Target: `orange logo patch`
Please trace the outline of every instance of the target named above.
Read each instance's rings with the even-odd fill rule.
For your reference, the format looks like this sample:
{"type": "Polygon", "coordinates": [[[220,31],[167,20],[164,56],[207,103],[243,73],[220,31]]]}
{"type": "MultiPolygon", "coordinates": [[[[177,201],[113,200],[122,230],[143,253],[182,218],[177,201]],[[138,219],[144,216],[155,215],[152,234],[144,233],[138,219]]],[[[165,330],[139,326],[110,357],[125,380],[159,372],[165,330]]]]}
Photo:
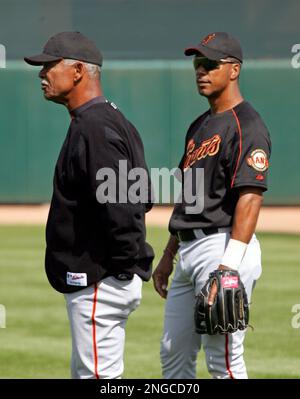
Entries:
{"type": "Polygon", "coordinates": [[[250,156],[247,160],[247,164],[256,170],[260,172],[262,172],[268,169],[269,164],[266,153],[261,149],[255,149],[250,155],[250,156]]]}
{"type": "Polygon", "coordinates": [[[207,45],[208,42],[215,38],[216,34],[214,33],[212,34],[210,34],[205,37],[202,41],[201,44],[206,45],[207,45]]]}
{"type": "Polygon", "coordinates": [[[186,155],[183,167],[186,169],[193,165],[197,161],[206,157],[207,156],[213,156],[217,154],[219,150],[221,141],[221,137],[217,134],[208,140],[204,140],[198,148],[195,148],[195,143],[192,138],[187,145],[186,151],[186,155]]]}

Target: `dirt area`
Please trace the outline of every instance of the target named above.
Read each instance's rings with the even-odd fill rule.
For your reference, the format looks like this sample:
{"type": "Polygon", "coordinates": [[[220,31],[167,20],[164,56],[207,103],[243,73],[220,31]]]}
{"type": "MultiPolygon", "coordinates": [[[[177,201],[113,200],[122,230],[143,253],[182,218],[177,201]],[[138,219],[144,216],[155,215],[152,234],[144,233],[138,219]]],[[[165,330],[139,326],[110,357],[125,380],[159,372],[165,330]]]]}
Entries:
{"type": "MultiPolygon", "coordinates": [[[[300,207],[265,207],[261,210],[258,224],[257,231],[281,232],[300,233],[300,207]]],[[[43,205],[4,205],[0,206],[0,224],[45,224],[49,209],[48,203],[43,205]]],[[[148,226],[158,226],[167,227],[170,216],[172,211],[172,207],[167,207],[155,206],[151,212],[147,214],[146,220],[148,226]]]]}
{"type": "MultiPolygon", "coordinates": [[[[300,207],[263,207],[261,210],[257,226],[257,231],[300,233],[300,207]]],[[[172,208],[156,207],[147,217],[147,223],[150,225],[167,226],[172,210],[172,208]]]]}

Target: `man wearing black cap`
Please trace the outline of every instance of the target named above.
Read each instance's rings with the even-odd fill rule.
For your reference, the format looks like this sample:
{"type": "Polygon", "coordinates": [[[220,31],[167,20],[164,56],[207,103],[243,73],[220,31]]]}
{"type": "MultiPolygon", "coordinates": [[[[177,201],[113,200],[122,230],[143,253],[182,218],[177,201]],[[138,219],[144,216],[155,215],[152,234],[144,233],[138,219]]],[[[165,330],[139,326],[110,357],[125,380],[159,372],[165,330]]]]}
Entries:
{"type": "MultiPolygon", "coordinates": [[[[205,37],[198,45],[185,49],[185,55],[193,56],[197,87],[200,95],[206,97],[211,108],[193,122],[187,132],[184,153],[179,166],[183,176],[183,194],[189,179],[184,177],[191,171],[203,170],[203,177],[201,181],[192,179],[193,194],[203,198],[203,209],[198,210],[182,197],[182,201],[175,206],[169,225],[171,235],[163,255],[153,275],[155,289],[166,300],[164,330],[161,345],[161,359],[164,378],[195,378],[197,356],[202,344],[205,352],[208,371],[215,378],[248,378],[243,356],[243,345],[245,330],[223,335],[199,335],[195,333],[194,316],[195,297],[207,281],[210,273],[217,269],[237,269],[246,290],[249,302],[254,285],[261,273],[261,257],[259,243],[254,233],[262,201],[262,194],[267,188],[267,172],[271,146],[269,134],[260,116],[241,95],[238,83],[243,57],[239,42],[226,32],[214,32],[205,37]],[[173,260],[177,251],[179,259],[169,291],[167,291],[168,280],[173,270],[173,260]],[[197,190],[197,184],[202,190],[197,190]]],[[[209,291],[208,305],[213,306],[216,294],[216,284],[209,291]]]]}
{"type": "Polygon", "coordinates": [[[103,96],[100,80],[101,54],[93,42],[78,32],[62,32],[52,37],[46,44],[42,54],[25,58],[26,63],[43,66],[39,74],[45,99],[66,105],[72,119],[55,168],[53,195],[46,230],[47,247],[45,261],[46,271],[49,281],[54,288],[65,295],[72,336],[72,353],[71,370],[73,378],[120,378],[123,372],[123,356],[125,336],[125,327],[129,314],[140,304],[142,280],[149,280],[151,276],[151,265],[154,255],[152,249],[145,241],[145,212],[151,208],[151,203],[146,201],[129,201],[127,194],[131,186],[127,180],[127,173],[134,168],[141,168],[147,173],[142,142],[137,131],[118,109],[103,96]],[[100,184],[105,182],[105,190],[100,184]]]}

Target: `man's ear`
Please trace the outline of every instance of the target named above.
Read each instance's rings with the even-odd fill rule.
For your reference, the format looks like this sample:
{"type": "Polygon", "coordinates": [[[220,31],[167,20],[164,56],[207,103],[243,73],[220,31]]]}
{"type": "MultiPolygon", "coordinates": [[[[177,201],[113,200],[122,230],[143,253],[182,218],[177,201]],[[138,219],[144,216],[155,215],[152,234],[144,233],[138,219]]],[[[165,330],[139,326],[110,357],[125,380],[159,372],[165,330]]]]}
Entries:
{"type": "Polygon", "coordinates": [[[73,66],[75,70],[74,77],[74,81],[75,83],[80,81],[84,73],[84,67],[83,63],[79,62],[77,62],[73,64],[73,66]]]}
{"type": "Polygon", "coordinates": [[[238,79],[240,73],[241,67],[242,66],[238,63],[234,63],[232,64],[231,73],[231,79],[234,80],[238,79]]]}

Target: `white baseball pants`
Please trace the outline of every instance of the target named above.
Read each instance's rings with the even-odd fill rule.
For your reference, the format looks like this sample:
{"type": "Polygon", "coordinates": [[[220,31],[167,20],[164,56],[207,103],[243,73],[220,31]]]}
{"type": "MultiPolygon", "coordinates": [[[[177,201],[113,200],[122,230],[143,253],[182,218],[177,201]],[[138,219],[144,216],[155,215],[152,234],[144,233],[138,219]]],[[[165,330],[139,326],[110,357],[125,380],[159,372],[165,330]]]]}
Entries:
{"type": "Polygon", "coordinates": [[[121,378],[124,369],[123,358],[125,339],[125,328],[128,317],[132,311],[136,309],[140,303],[142,291],[142,279],[135,274],[133,279],[129,281],[120,281],[113,277],[108,277],[98,283],[73,293],[65,294],[67,308],[71,331],[72,343],[71,376],[75,379],[114,379],[121,378]]]}
{"type": "MultiPolygon", "coordinates": [[[[196,378],[196,367],[197,355],[202,345],[205,352],[207,368],[212,377],[222,379],[230,378],[239,379],[247,379],[247,373],[243,357],[243,343],[245,335],[245,330],[231,334],[221,335],[200,335],[195,332],[194,317],[195,296],[201,289],[209,277],[209,273],[218,268],[230,237],[230,231],[206,236],[202,233],[198,239],[187,242],[180,242],[179,257],[172,282],[167,297],[165,309],[164,331],[161,343],[161,358],[163,377],[169,379],[181,379],[196,378]]],[[[250,302],[252,290],[261,273],[261,253],[259,243],[255,235],[251,239],[239,270],[240,275],[245,287],[250,302]]]]}

